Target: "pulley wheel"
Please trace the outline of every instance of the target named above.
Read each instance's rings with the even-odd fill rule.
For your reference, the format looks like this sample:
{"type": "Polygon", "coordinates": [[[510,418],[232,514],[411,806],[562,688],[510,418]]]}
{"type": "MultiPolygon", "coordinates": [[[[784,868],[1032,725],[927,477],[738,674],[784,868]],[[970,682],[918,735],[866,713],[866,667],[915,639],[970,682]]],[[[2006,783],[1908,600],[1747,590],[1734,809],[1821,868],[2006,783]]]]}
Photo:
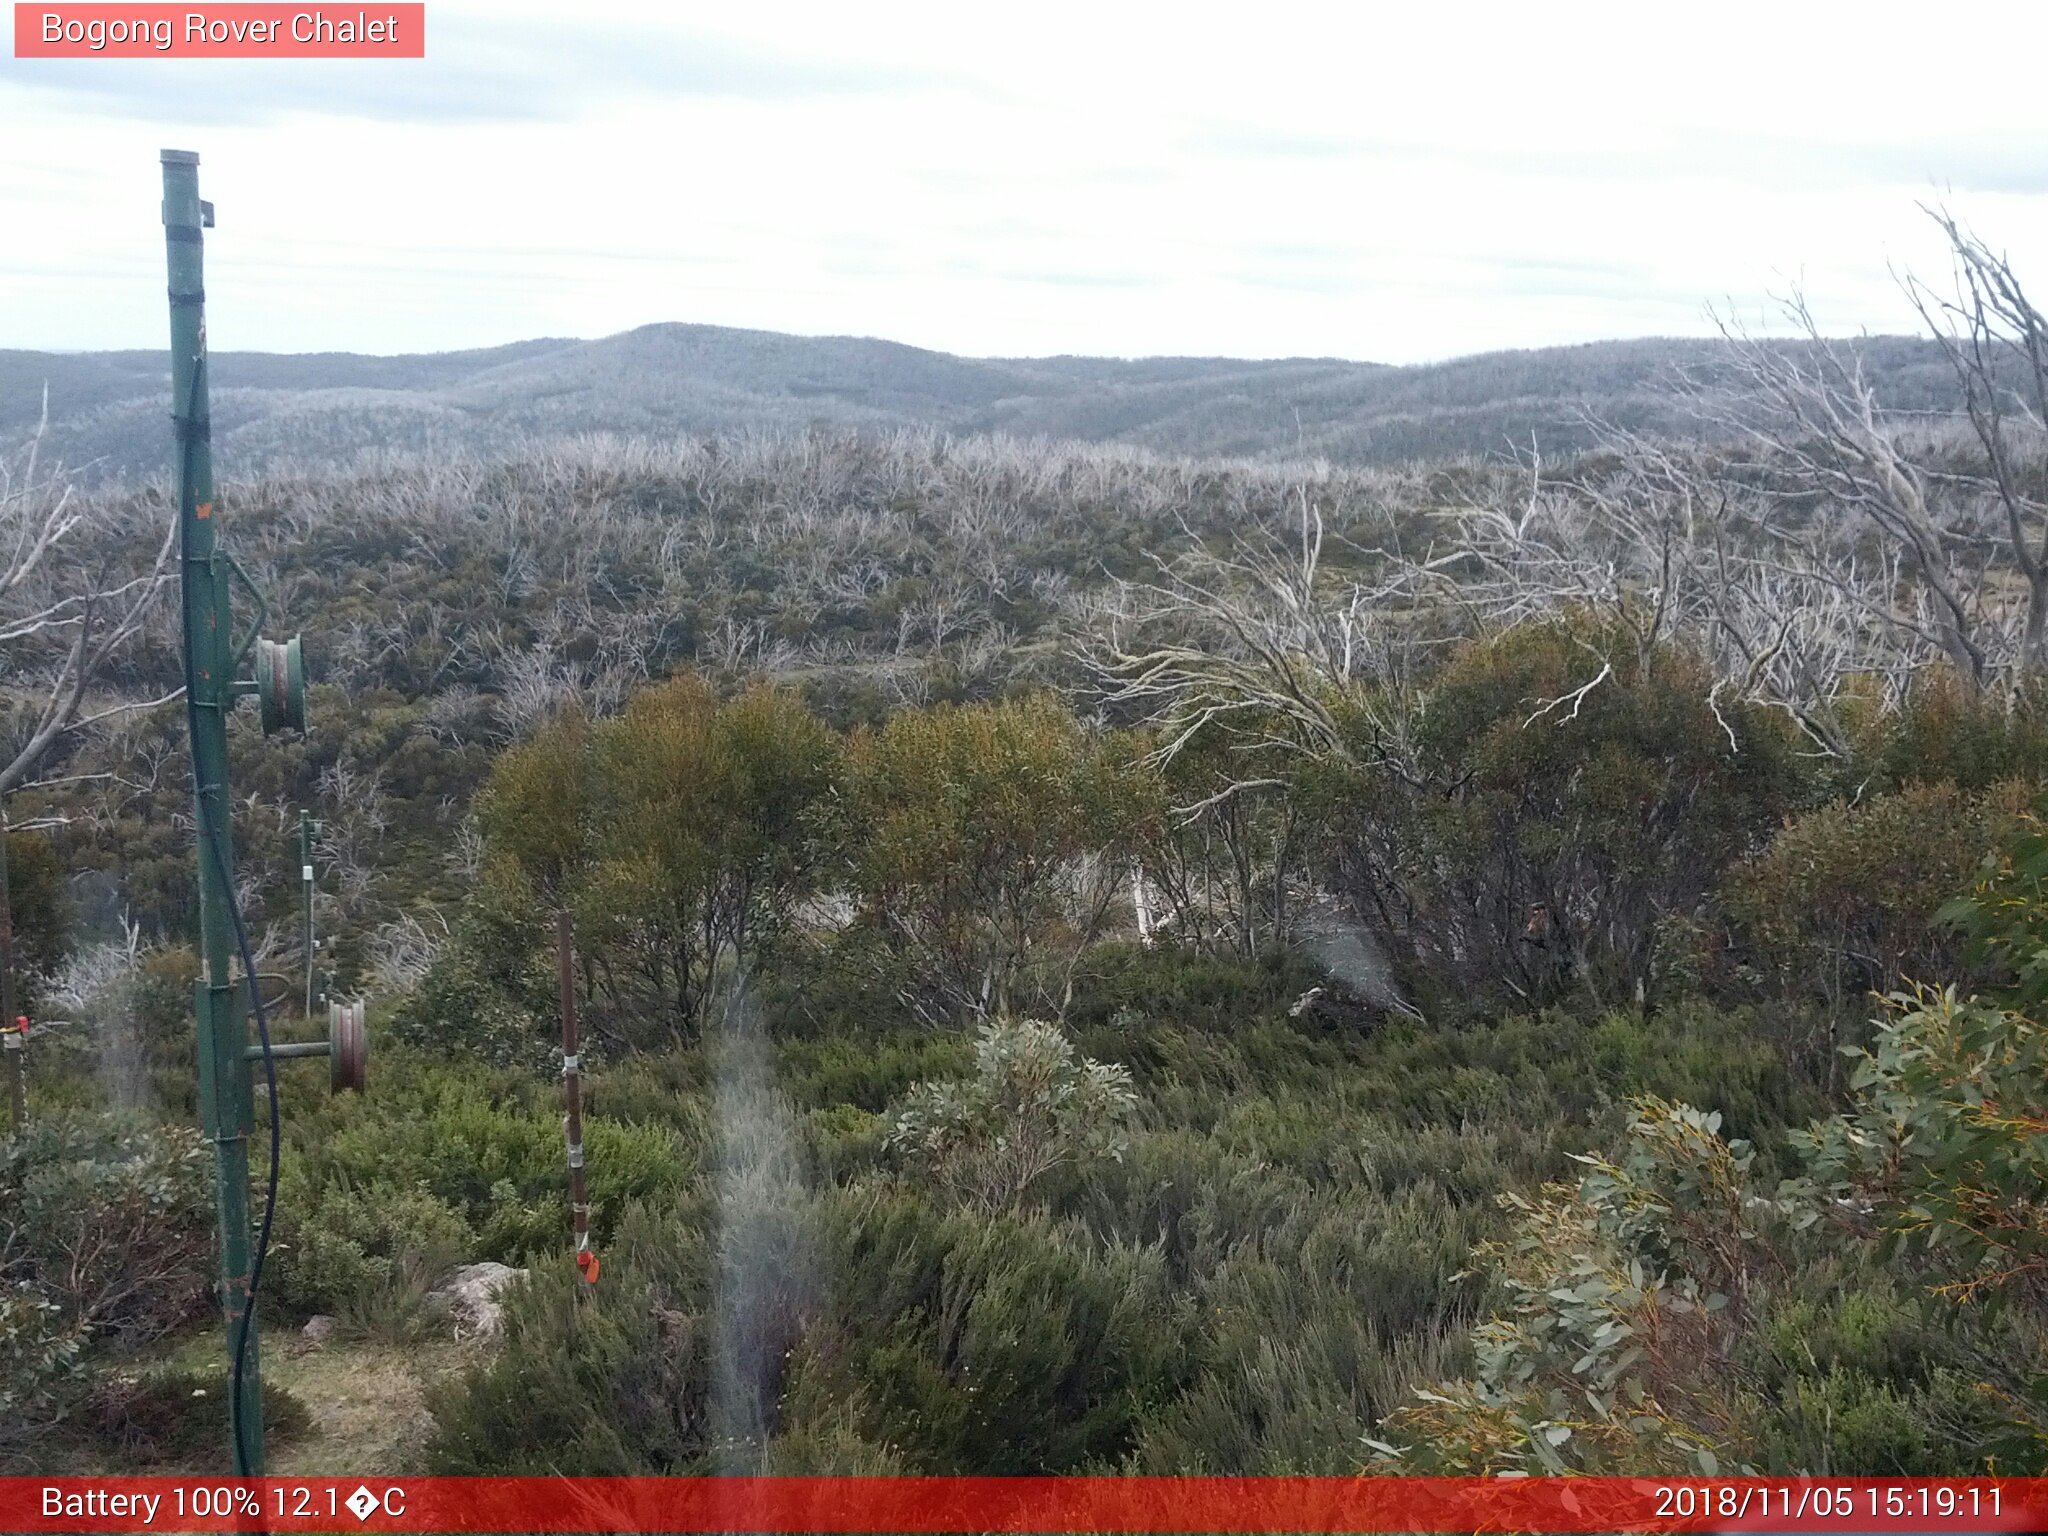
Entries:
{"type": "Polygon", "coordinates": [[[285,642],[258,639],[255,650],[254,667],[260,702],[262,727],[266,735],[286,729],[304,730],[306,725],[305,679],[301,638],[296,636],[285,642]]]}
{"type": "Polygon", "coordinates": [[[329,1049],[331,1091],[337,1094],[345,1090],[362,1091],[365,1084],[367,1048],[367,1035],[364,1002],[360,999],[350,1002],[330,1002],[329,1049]]]}

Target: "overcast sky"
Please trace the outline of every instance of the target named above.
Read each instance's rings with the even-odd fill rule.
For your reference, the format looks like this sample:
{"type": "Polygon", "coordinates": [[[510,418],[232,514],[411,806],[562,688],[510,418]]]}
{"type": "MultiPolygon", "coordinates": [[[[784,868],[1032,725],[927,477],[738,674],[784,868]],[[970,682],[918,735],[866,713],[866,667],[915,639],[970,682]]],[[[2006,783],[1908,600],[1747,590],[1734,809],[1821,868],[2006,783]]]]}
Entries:
{"type": "Polygon", "coordinates": [[[481,346],[540,335],[596,336],[663,319],[883,337],[966,354],[1320,355],[1405,363],[1499,348],[1707,329],[1710,302],[1754,317],[1770,292],[1802,284],[1829,330],[1911,330],[1887,264],[1943,270],[1918,202],[1943,198],[2048,287],[2048,126],[2029,72],[2048,38],[2048,5],[1745,5],[1165,4],[642,4],[429,1],[426,61],[0,61],[0,347],[161,347],[166,332],[157,149],[194,148],[220,221],[208,245],[210,328],[215,347],[398,352],[481,346]]]}

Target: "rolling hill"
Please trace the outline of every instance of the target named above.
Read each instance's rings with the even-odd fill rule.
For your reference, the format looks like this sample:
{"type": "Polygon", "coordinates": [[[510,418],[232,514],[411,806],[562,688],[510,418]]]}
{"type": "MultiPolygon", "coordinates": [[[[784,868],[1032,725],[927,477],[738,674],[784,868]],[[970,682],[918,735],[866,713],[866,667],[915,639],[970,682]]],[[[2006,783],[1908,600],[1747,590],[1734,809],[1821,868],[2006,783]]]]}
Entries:
{"type": "MultiPolygon", "coordinates": [[[[1345,463],[1385,463],[1499,452],[1534,435],[1549,449],[1582,442],[1581,412],[1591,409],[1636,428],[1684,435],[1687,425],[1662,388],[1675,369],[1711,367],[1724,345],[1716,341],[1648,339],[1488,354],[1405,368],[1336,359],[1102,358],[973,359],[867,338],[813,337],[685,324],[655,324],[597,340],[539,339],[476,351],[415,355],[217,353],[212,361],[216,449],[228,473],[295,464],[346,465],[384,450],[497,452],[524,440],[603,431],[656,438],[755,427],[911,427],[1134,445],[1164,453],[1256,457],[1306,453],[1345,463]]],[[[168,457],[166,354],[144,351],[68,354],[0,350],[0,446],[19,441],[32,429],[47,385],[53,447],[64,462],[96,479],[152,475],[168,457]]],[[[1934,344],[1909,338],[1870,338],[1853,344],[1896,406],[1934,405],[1950,381],[1934,344]]]]}

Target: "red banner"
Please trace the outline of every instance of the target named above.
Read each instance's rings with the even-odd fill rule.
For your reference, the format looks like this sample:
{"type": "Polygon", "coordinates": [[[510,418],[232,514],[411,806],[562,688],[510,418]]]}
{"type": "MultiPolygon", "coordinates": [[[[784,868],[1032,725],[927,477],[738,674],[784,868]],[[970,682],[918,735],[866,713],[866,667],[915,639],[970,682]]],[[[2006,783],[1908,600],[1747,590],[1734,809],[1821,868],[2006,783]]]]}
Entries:
{"type": "Polygon", "coordinates": [[[362,6],[255,3],[196,4],[30,3],[14,3],[14,53],[19,58],[421,58],[425,57],[425,4],[372,2],[362,6]]]}
{"type": "Polygon", "coordinates": [[[369,1478],[356,1479],[0,1478],[0,1528],[10,1532],[684,1532],[839,1533],[1060,1532],[1409,1532],[2000,1531],[2048,1529],[2048,1479],[1190,1478],[369,1478]]]}

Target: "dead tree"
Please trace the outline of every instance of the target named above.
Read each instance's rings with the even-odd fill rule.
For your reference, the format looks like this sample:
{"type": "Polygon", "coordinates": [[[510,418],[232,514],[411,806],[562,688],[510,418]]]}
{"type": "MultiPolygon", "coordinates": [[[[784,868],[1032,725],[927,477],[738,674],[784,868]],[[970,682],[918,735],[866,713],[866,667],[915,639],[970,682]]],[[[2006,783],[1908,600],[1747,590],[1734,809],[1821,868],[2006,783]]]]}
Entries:
{"type": "Polygon", "coordinates": [[[1953,291],[1944,296],[1910,273],[1899,279],[1956,373],[1959,397],[1951,411],[1907,413],[1878,398],[1855,345],[1824,338],[1804,297],[1795,293],[1781,305],[1796,334],[1791,342],[1762,339],[1726,324],[1730,365],[1719,379],[1689,381],[1688,390],[1702,420],[1752,453],[1760,486],[1778,505],[1772,528],[1819,527],[1844,514],[1877,538],[1882,562],[1896,568],[1903,584],[1879,618],[1930,641],[1971,689],[2009,689],[2044,666],[2044,635],[2048,635],[2048,502],[2042,481],[2048,453],[2048,325],[2027,297],[2010,264],[1945,212],[1930,214],[1948,239],[1954,263],[1953,291]],[[1965,424],[1972,451],[1955,452],[1952,429],[1965,424]],[[2016,574],[2025,588],[2017,605],[2002,590],[2016,574]]]}
{"type": "Polygon", "coordinates": [[[1404,773],[1406,713],[1397,703],[1413,636],[1401,624],[1407,580],[1334,579],[1324,572],[1324,514],[1304,483],[1294,489],[1292,527],[1260,524],[1218,551],[1183,525],[1189,548],[1175,560],[1158,559],[1152,580],[1122,583],[1082,655],[1104,709],[1153,729],[1157,744],[1150,758],[1175,797],[1147,872],[1188,934],[1226,934],[1245,953],[1288,933],[1288,891],[1301,855],[1293,776],[1312,763],[1391,764],[1404,773]]]}
{"type": "MultiPolygon", "coordinates": [[[[1105,704],[1161,730],[1160,760],[1170,759],[1206,731],[1219,731],[1245,756],[1346,754],[1353,746],[1352,732],[1338,717],[1334,690],[1369,676],[1382,680],[1395,671],[1391,655],[1402,643],[1389,617],[1412,582],[1407,570],[1391,582],[1330,581],[1321,568],[1326,534],[1323,515],[1304,484],[1295,490],[1296,526],[1284,532],[1268,526],[1238,536],[1221,552],[1183,526],[1190,548],[1176,560],[1155,559],[1155,577],[1145,582],[1121,582],[1103,633],[1084,654],[1105,704]]],[[[1256,786],[1249,779],[1228,792],[1256,786]]]]}
{"type": "Polygon", "coordinates": [[[1945,209],[1928,209],[1949,243],[1954,268],[1951,292],[1942,295],[1909,273],[1901,282],[1953,368],[1969,424],[1983,457],[1981,467],[1949,474],[1998,510],[2004,533],[2004,549],[2027,588],[2018,652],[2019,669],[2032,674],[2048,663],[2048,509],[2048,322],[2027,296],[2007,256],[1994,251],[1945,209]]]}
{"type": "Polygon", "coordinates": [[[1768,493],[1730,474],[1715,450],[1669,445],[1589,419],[1596,449],[1565,472],[1548,474],[1533,443],[1512,481],[1500,471],[1432,519],[1436,535],[1418,556],[1393,560],[1392,575],[1443,612],[1457,614],[1460,632],[1484,637],[1530,621],[1574,613],[1592,621],[1575,627],[1588,651],[1589,690],[1613,676],[1623,647],[1635,673],[1651,665],[1659,647],[1675,643],[1707,659],[1716,677],[1712,702],[1742,700],[1786,711],[1821,753],[1840,756],[1849,749],[1841,714],[1845,693],[1876,678],[1894,703],[1915,671],[1942,655],[1923,594],[1910,594],[1897,549],[1864,549],[1841,518],[1790,527],[1768,493]]]}
{"type": "Polygon", "coordinates": [[[47,394],[43,415],[31,440],[14,455],[0,459],[0,658],[4,658],[6,709],[12,727],[0,752],[0,797],[32,783],[62,739],[97,722],[177,698],[181,689],[146,697],[104,698],[95,695],[113,661],[141,635],[170,573],[176,521],[168,518],[156,529],[135,503],[121,498],[83,498],[67,475],[43,462],[41,451],[47,423],[47,394]]]}

